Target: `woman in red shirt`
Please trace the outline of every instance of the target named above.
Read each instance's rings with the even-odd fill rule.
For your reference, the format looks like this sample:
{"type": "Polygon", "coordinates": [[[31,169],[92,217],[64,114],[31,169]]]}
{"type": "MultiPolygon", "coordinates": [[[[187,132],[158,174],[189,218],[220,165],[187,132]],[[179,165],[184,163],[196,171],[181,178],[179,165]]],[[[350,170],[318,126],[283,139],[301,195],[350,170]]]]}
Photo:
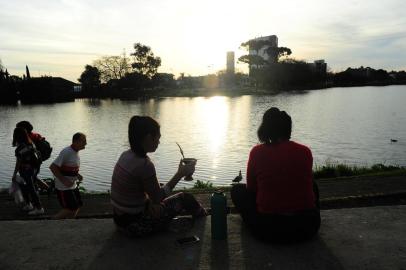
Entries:
{"type": "Polygon", "coordinates": [[[234,185],[231,191],[231,196],[234,204],[241,214],[243,220],[253,231],[256,235],[264,239],[279,242],[290,242],[308,239],[317,233],[320,226],[320,216],[318,198],[318,192],[313,191],[318,188],[313,184],[312,173],[312,154],[309,148],[305,146],[290,140],[291,135],[292,123],[290,116],[286,112],[274,107],[266,111],[257,133],[259,140],[261,144],[255,146],[250,152],[247,169],[247,184],[234,185]]]}

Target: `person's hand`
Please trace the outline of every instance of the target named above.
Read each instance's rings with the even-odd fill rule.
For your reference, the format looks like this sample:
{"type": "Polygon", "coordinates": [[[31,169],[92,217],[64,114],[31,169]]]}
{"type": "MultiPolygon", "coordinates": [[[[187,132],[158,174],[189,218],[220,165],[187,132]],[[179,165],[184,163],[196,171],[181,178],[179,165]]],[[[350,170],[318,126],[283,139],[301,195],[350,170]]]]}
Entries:
{"type": "Polygon", "coordinates": [[[59,181],[60,180],[64,186],[68,188],[72,187],[75,183],[75,180],[73,180],[73,181],[64,177],[62,180],[60,177],[59,181]]]}
{"type": "Polygon", "coordinates": [[[154,203],[150,202],[147,207],[147,214],[149,217],[157,219],[161,217],[163,213],[163,208],[161,204],[154,203]]]}
{"type": "Polygon", "coordinates": [[[182,177],[186,176],[191,175],[193,174],[195,170],[195,166],[196,164],[195,162],[191,162],[186,164],[182,162],[182,160],[181,159],[178,168],[178,172],[176,173],[182,177]]]}
{"type": "Polygon", "coordinates": [[[79,174],[78,173],[77,177],[80,183],[81,182],[83,181],[83,176],[79,174]]]}

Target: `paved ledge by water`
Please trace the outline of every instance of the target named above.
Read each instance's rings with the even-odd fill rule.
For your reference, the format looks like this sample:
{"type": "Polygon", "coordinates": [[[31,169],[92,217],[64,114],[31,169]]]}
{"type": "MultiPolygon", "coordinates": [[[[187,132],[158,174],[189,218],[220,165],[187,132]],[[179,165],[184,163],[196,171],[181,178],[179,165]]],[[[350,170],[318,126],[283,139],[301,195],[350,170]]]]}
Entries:
{"type": "MultiPolygon", "coordinates": [[[[393,205],[406,204],[406,176],[374,177],[369,176],[367,177],[359,177],[328,179],[317,180],[320,192],[321,204],[321,209],[332,209],[352,207],[374,206],[381,205],[393,205]]],[[[31,217],[17,209],[12,198],[7,194],[0,194],[0,220],[48,219],[53,215],[59,211],[60,207],[55,195],[40,197],[46,212],[46,214],[38,217],[31,217]]],[[[110,199],[108,194],[83,194],[83,199],[84,205],[79,213],[78,218],[112,218],[112,209],[110,203],[110,199]]],[[[194,194],[206,209],[210,207],[210,193],[194,194]]],[[[227,193],[228,203],[233,213],[233,205],[227,193]]]]}
{"type": "Polygon", "coordinates": [[[117,232],[111,219],[84,219],[59,221],[53,220],[23,221],[1,221],[0,248],[0,269],[76,269],[204,269],[354,269],[406,269],[406,205],[326,210],[322,210],[322,226],[318,235],[314,240],[304,243],[292,245],[273,245],[264,243],[252,237],[250,233],[242,224],[239,215],[228,215],[228,241],[211,240],[210,217],[199,220],[191,229],[180,232],[168,232],[142,239],[129,239],[117,232]],[[194,244],[179,246],[176,242],[177,238],[195,234],[202,240],[194,244]]]}

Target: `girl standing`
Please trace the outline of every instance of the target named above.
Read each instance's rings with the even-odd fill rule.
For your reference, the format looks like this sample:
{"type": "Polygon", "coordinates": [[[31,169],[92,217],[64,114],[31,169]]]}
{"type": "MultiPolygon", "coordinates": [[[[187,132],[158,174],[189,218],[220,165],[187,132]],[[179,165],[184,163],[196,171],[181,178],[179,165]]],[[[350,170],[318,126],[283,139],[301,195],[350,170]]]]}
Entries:
{"type": "Polygon", "coordinates": [[[40,201],[34,182],[39,160],[35,147],[33,143],[29,137],[26,130],[22,128],[14,128],[13,139],[12,146],[17,147],[15,151],[16,161],[15,168],[12,179],[13,182],[16,182],[16,177],[17,171],[24,180],[24,183],[18,183],[21,189],[26,204],[23,208],[24,211],[29,211],[28,214],[31,215],[39,215],[44,213],[44,210],[40,201]]]}

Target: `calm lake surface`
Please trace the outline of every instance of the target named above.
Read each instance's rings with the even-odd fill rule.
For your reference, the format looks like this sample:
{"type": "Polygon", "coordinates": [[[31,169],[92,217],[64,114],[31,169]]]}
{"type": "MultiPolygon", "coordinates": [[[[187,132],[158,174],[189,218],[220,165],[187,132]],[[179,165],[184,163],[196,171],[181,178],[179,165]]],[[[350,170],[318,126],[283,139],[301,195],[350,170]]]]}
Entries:
{"type": "MultiPolygon", "coordinates": [[[[34,130],[45,136],[54,148],[51,158],[42,164],[41,177],[52,177],[48,167],[62,148],[70,144],[72,134],[79,130],[87,135],[88,144],[85,150],[81,151],[81,173],[84,177],[84,187],[91,191],[105,191],[109,189],[113,168],[122,151],[128,149],[127,128],[130,117],[136,114],[152,116],[160,122],[162,136],[158,150],[150,156],[156,166],[158,178],[162,183],[168,181],[174,173],[181,157],[175,141],[182,146],[186,157],[193,157],[198,159],[197,167],[194,178],[200,180],[211,181],[216,185],[228,185],[241,169],[244,177],[249,149],[257,143],[256,131],[264,113],[269,107],[276,106],[290,114],[293,120],[292,139],[309,146],[313,152],[315,165],[322,165],[328,162],[340,162],[361,166],[380,163],[406,166],[406,86],[388,86],[386,87],[368,87],[336,88],[317,90],[297,94],[281,94],[273,96],[208,97],[151,99],[143,102],[135,101],[104,100],[100,101],[82,100],[63,104],[6,106],[0,107],[0,187],[7,187],[10,183],[15,162],[14,149],[11,145],[13,129],[17,121],[28,120],[34,125],[34,130]],[[391,139],[398,139],[397,143],[391,143],[391,139]]],[[[181,182],[177,186],[184,187],[192,186],[193,182],[181,182]]]]}

